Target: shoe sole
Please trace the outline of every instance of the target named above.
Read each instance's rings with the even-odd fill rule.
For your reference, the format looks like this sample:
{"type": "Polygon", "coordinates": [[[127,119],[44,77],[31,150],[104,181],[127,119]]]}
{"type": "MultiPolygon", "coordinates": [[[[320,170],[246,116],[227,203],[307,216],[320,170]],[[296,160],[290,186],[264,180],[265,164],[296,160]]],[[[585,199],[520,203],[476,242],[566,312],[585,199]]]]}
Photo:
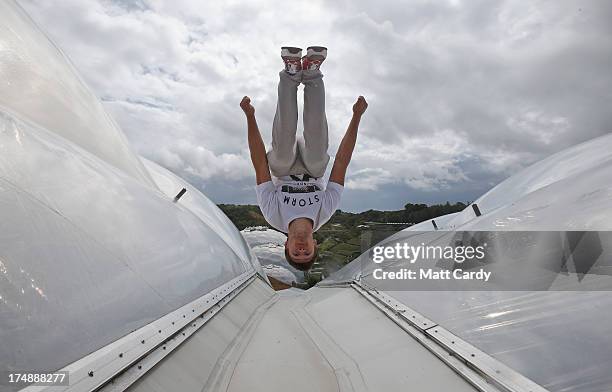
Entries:
{"type": "Polygon", "coordinates": [[[301,48],[293,47],[281,47],[281,57],[283,58],[296,59],[301,59],[301,54],[302,50],[301,48]]]}
{"type": "Polygon", "coordinates": [[[321,61],[325,59],[327,54],[327,49],[326,47],[318,46],[312,46],[307,48],[307,53],[306,58],[311,61],[321,61]]]}

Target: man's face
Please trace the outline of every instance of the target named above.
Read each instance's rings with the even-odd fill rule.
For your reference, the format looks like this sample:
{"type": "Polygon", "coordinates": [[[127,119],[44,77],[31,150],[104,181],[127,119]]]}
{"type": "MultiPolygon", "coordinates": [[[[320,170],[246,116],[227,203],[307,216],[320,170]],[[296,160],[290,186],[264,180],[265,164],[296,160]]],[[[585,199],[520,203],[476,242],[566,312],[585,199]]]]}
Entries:
{"type": "Polygon", "coordinates": [[[292,260],[297,263],[304,263],[309,262],[312,258],[315,251],[316,240],[313,237],[312,233],[299,233],[299,232],[293,235],[289,235],[285,245],[290,255],[292,260]]]}

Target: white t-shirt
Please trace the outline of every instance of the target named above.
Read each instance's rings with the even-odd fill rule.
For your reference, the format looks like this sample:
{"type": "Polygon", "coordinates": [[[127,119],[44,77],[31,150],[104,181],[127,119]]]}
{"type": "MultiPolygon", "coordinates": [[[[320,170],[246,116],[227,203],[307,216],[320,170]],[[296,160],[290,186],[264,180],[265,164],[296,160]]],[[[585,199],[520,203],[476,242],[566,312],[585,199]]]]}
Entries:
{"type": "Polygon", "coordinates": [[[342,185],[332,182],[325,183],[321,178],[304,181],[295,181],[302,176],[286,176],[278,178],[273,176],[273,180],[257,185],[256,190],[258,203],[265,218],[273,227],[287,234],[289,223],[297,218],[305,217],[313,220],[313,231],[317,230],[328,221],[338,207],[343,189],[342,185]]]}

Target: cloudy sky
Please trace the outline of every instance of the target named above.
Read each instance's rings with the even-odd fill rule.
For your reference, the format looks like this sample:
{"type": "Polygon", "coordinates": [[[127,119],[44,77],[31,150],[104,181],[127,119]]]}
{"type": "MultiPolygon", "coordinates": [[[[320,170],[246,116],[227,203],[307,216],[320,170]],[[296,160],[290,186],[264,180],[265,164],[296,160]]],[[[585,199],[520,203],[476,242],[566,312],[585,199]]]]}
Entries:
{"type": "Polygon", "coordinates": [[[341,208],[345,210],[398,209],[408,202],[470,201],[528,164],[574,144],[612,131],[612,2],[607,0],[577,1],[493,1],[489,0],[407,1],[291,1],[111,0],[18,0],[29,13],[71,59],[94,91],[104,102],[138,152],[188,179],[217,203],[255,203],[254,178],[247,149],[245,121],[237,103],[243,95],[251,96],[265,141],[269,144],[280,58],[280,46],[324,45],[330,49],[323,68],[327,90],[327,109],[330,128],[330,152],[333,156],[349,120],[353,101],[363,94],[371,104],[362,122],[341,208]]]}

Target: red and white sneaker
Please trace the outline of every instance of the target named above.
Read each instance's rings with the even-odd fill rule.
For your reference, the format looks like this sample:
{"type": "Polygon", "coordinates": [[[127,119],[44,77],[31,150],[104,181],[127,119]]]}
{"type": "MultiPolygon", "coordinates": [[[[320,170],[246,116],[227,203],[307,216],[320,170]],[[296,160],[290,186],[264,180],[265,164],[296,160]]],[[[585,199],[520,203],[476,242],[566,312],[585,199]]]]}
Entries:
{"type": "Polygon", "coordinates": [[[302,59],[302,70],[318,70],[325,59],[327,55],[327,48],[320,46],[312,46],[307,48],[307,54],[302,59]]]}
{"type": "Polygon", "coordinates": [[[281,57],[285,64],[285,70],[288,74],[293,75],[302,70],[301,57],[302,59],[302,49],[295,47],[281,47],[281,57]]]}

